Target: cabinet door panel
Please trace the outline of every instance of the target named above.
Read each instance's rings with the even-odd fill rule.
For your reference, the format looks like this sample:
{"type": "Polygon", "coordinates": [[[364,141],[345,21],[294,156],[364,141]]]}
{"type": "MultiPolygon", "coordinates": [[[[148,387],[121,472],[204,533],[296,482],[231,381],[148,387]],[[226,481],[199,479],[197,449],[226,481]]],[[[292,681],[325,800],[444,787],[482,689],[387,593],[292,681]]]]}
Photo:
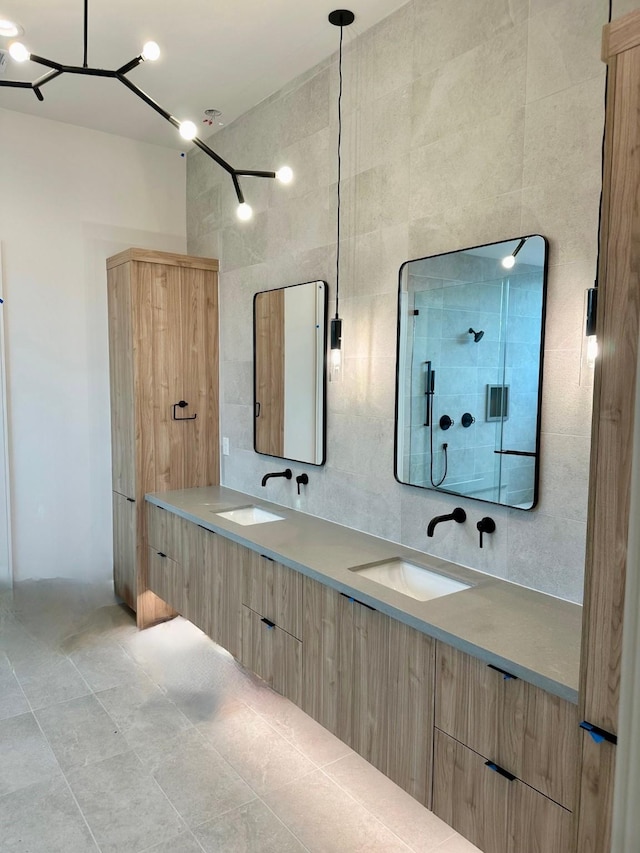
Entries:
{"type": "Polygon", "coordinates": [[[302,698],[302,643],[276,626],[267,622],[264,618],[243,605],[242,647],[241,658],[242,664],[255,673],[275,690],[288,698],[299,706],[302,698]]]}
{"type": "Polygon", "coordinates": [[[388,704],[388,758],[387,775],[420,802],[430,808],[431,804],[432,747],[432,736],[434,705],[435,641],[426,635],[395,620],[390,620],[390,638],[388,704]]]}
{"type": "Polygon", "coordinates": [[[113,537],[114,559],[114,585],[115,593],[130,607],[135,610],[137,595],[137,546],[136,503],[113,491],[113,537]]]}
{"type": "Polygon", "coordinates": [[[435,726],[503,767],[514,775],[522,777],[522,761],[526,684],[519,679],[505,678],[504,674],[488,666],[483,662],[442,643],[438,643],[436,661],[437,672],[436,677],[437,688],[436,699],[435,726]]]}
{"type": "Polygon", "coordinates": [[[436,728],[434,739],[434,775],[433,808],[434,813],[486,853],[510,853],[508,833],[508,819],[514,783],[485,766],[485,759],[448,736],[436,728]]]}
{"type": "Polygon", "coordinates": [[[134,498],[139,497],[136,490],[136,434],[134,393],[134,357],[132,315],[131,272],[129,264],[122,264],[108,270],[107,277],[111,416],[112,456],[112,489],[123,495],[134,498]]]}
{"type": "Polygon", "coordinates": [[[572,813],[518,780],[513,781],[513,794],[510,817],[510,853],[570,853],[573,849],[573,818],[572,813]]]}
{"type": "Polygon", "coordinates": [[[387,771],[388,717],[389,696],[388,691],[390,618],[357,602],[348,602],[353,610],[354,640],[352,731],[351,746],[364,758],[383,772],[387,771]]]}
{"type": "Polygon", "coordinates": [[[304,657],[303,710],[350,746],[352,741],[353,674],[354,611],[352,605],[346,598],[327,586],[305,577],[304,582],[304,603],[303,652],[304,657]]]}
{"type": "Polygon", "coordinates": [[[575,806],[576,768],[578,760],[578,744],[579,732],[578,707],[531,684],[527,684],[525,726],[523,748],[522,780],[569,810],[573,810],[575,806]]]}

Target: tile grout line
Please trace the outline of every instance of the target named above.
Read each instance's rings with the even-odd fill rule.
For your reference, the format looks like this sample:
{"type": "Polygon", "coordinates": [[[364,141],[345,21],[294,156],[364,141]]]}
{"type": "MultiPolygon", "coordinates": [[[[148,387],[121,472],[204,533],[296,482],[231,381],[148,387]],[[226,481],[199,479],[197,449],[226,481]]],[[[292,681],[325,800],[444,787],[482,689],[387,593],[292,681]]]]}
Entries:
{"type": "Polygon", "coordinates": [[[97,850],[102,853],[102,849],[97,841],[90,825],[82,809],[68,780],[65,772],[63,770],[63,777],[72,798],[93,840],[97,850]]]}

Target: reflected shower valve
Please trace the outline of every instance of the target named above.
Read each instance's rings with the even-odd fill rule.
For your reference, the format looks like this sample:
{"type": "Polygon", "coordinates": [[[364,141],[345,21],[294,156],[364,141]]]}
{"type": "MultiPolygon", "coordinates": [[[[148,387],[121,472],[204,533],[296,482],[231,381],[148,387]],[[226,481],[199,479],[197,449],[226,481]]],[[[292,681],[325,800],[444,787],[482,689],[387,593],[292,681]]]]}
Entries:
{"type": "Polygon", "coordinates": [[[447,430],[456,423],[451,419],[450,415],[446,415],[442,415],[439,421],[439,425],[442,430],[447,430]]]}

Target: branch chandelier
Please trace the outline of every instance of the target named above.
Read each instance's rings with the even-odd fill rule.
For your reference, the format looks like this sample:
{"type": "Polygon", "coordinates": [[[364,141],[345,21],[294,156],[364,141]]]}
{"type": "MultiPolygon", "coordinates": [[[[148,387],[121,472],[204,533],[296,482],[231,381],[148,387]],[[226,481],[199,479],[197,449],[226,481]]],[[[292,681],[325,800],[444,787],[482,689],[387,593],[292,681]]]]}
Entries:
{"type": "Polygon", "coordinates": [[[42,87],[63,74],[82,75],[116,79],[176,128],[184,139],[191,141],[231,176],[239,203],[237,214],[240,219],[247,220],[252,217],[252,209],[245,201],[239,178],[244,177],[276,178],[283,183],[289,183],[293,177],[292,169],[285,165],[277,171],[242,170],[234,168],[197,136],[197,127],[191,120],[181,121],[175,118],[129,79],[126,75],[145,61],[156,61],[160,55],[160,47],[154,42],[147,42],[144,46],[141,54],[116,70],[99,69],[88,67],[88,0],[84,0],[84,53],[82,66],[65,65],[31,53],[22,43],[14,42],[10,45],[9,52],[12,58],[17,62],[31,61],[51,69],[34,82],[0,80],[0,86],[27,89],[31,89],[39,101],[43,101],[42,87]]]}

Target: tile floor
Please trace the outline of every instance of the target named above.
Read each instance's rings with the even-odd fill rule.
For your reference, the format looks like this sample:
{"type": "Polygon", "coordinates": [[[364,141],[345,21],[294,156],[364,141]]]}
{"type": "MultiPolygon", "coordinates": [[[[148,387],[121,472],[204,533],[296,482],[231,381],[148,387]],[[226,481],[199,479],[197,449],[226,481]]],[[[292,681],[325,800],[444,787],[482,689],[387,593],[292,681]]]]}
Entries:
{"type": "Polygon", "coordinates": [[[431,853],[473,853],[476,849],[288,701],[259,682],[191,624],[180,618],[139,633],[129,611],[117,603],[110,589],[57,580],[28,582],[0,595],[0,852],[5,853],[215,853],[348,853],[384,851],[431,853]]]}

